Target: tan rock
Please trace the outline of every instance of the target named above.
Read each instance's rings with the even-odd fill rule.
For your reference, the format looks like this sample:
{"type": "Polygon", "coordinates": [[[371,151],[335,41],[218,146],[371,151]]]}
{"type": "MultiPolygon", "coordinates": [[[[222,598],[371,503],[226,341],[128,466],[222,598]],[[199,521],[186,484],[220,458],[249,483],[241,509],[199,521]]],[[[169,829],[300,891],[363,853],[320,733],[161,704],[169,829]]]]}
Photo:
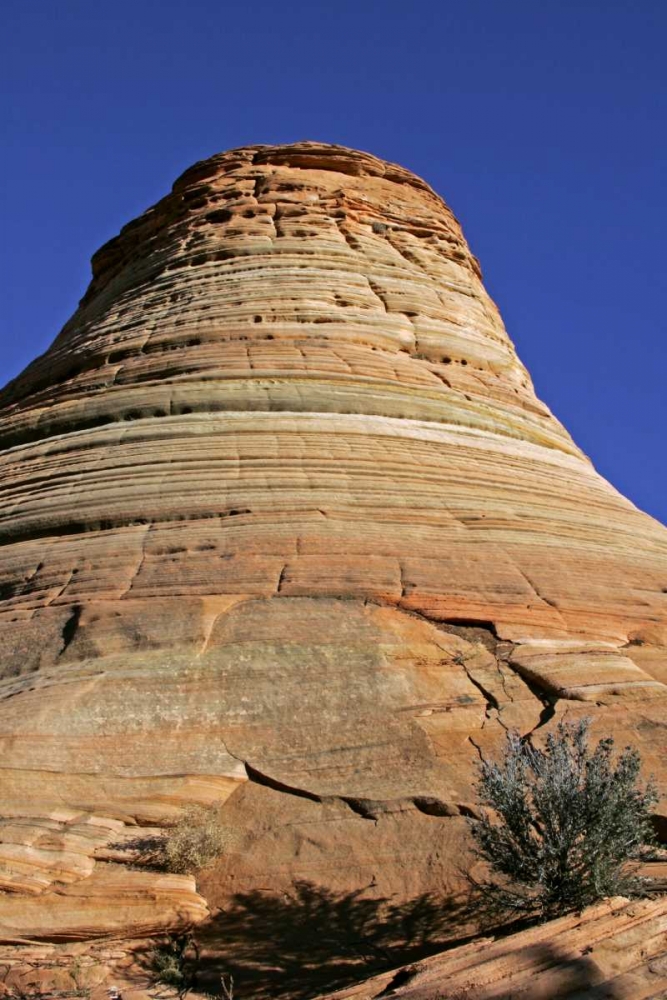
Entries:
{"type": "Polygon", "coordinates": [[[196,892],[195,881],[191,876],[127,870],[124,866],[99,863],[88,878],[40,896],[12,893],[3,899],[0,911],[0,942],[13,944],[43,939],[56,941],[93,940],[102,932],[111,936],[125,935],[128,930],[137,938],[167,932],[178,933],[205,919],[209,914],[205,900],[196,892]]]}
{"type": "Polygon", "coordinates": [[[447,997],[456,1000],[551,1000],[611,997],[621,1000],[659,1000],[667,993],[667,960],[665,956],[665,939],[667,935],[667,903],[666,899],[629,903],[620,898],[590,908],[582,916],[571,916],[498,940],[484,939],[433,957],[418,964],[378,976],[351,988],[326,995],[333,1000],[365,1000],[386,995],[417,1000],[447,997]]]}
{"type": "MultiPolygon", "coordinates": [[[[201,937],[213,958],[225,951],[219,916],[256,891],[288,895],[307,882],[323,895],[367,890],[378,905],[409,905],[435,891],[457,895],[477,754],[497,751],[508,727],[539,737],[564,714],[592,716],[594,730],[638,745],[665,792],[667,659],[667,532],[605,482],[534,393],[452,213],[421,179],[367,154],[315,143],[249,147],[214,156],[183,174],[170,194],[94,255],[91,288],[51,348],[0,394],[0,754],[0,886],[0,938],[121,935],[127,939],[204,921],[201,937]],[[129,869],[121,848],[135,827],[166,827],[192,802],[219,805],[230,834],[228,854],[194,886],[129,869]]],[[[441,940],[462,934],[454,921],[441,940]]]]}

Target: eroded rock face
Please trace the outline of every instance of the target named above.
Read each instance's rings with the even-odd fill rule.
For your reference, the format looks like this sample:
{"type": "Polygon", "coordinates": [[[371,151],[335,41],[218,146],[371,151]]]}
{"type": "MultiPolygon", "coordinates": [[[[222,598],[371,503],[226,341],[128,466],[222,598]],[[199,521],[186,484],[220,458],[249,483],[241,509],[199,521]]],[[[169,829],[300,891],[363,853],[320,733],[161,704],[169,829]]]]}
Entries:
{"type": "Polygon", "coordinates": [[[200,922],[202,941],[214,956],[224,934],[219,912],[258,890],[288,896],[301,881],[335,895],[365,889],[368,898],[410,902],[436,890],[456,894],[476,755],[498,747],[508,726],[539,739],[563,714],[592,716],[595,730],[640,746],[648,769],[665,782],[667,690],[667,531],[606,484],[533,391],[452,213],[425,183],[401,168],[342,147],[301,143],[237,149],[193,166],[170,193],[94,256],[91,288],[51,348],[0,394],[0,700],[0,887],[0,938],[58,940],[119,933],[118,894],[135,902],[122,910],[125,938],[200,922]],[[167,825],[188,802],[218,803],[230,832],[230,851],[200,882],[127,868],[117,848],[137,828],[167,825]]]}

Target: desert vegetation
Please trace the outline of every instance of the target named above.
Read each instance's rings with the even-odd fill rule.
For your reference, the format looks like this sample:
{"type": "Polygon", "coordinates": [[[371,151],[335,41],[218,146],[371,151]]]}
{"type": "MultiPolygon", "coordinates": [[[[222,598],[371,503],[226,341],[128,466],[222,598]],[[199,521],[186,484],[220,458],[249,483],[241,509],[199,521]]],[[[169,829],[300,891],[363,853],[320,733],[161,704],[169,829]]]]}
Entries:
{"type": "Polygon", "coordinates": [[[553,918],[615,895],[632,896],[646,892],[646,881],[639,876],[639,866],[654,841],[651,812],[658,798],[652,782],[642,783],[640,776],[641,759],[637,750],[628,746],[615,755],[613,738],[601,739],[593,749],[589,744],[589,719],[574,723],[561,722],[540,750],[514,732],[507,735],[503,762],[481,760],[476,793],[483,808],[482,818],[470,820],[475,856],[485,863],[489,874],[480,880],[468,875],[480,913],[490,917],[526,917],[540,920],[553,918]]]}
{"type": "Polygon", "coordinates": [[[228,831],[220,822],[219,808],[215,806],[208,807],[193,805],[185,809],[176,824],[157,835],[141,836],[114,846],[133,853],[133,864],[150,870],[194,875],[212,863],[224,853],[228,842],[228,831]]]}
{"type": "Polygon", "coordinates": [[[193,983],[194,969],[192,959],[188,957],[188,953],[193,951],[191,936],[173,936],[149,954],[149,968],[156,983],[171,987],[181,994],[190,989],[193,983]]]}
{"type": "Polygon", "coordinates": [[[158,866],[169,872],[187,874],[195,874],[213,862],[224,852],[227,838],[225,829],[220,822],[219,810],[215,807],[192,806],[186,809],[176,825],[169,829],[155,851],[155,860],[158,866]]]}

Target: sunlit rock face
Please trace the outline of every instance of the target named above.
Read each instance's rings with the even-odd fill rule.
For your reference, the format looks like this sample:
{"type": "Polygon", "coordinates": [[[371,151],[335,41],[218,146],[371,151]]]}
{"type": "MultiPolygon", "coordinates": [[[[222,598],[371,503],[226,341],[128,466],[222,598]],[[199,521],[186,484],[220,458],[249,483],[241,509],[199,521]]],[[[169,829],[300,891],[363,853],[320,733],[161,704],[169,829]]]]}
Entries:
{"type": "Polygon", "coordinates": [[[199,923],[202,937],[215,952],[217,908],[254,891],[285,893],[304,880],[334,895],[364,888],[370,897],[409,900],[435,890],[456,891],[477,756],[498,749],[507,727],[541,738],[563,716],[592,716],[594,730],[640,746],[648,769],[665,778],[667,687],[667,531],[604,481],[534,392],[453,214],[427,184],[402,168],[346,148],[306,142],[284,147],[253,146],[217,155],[185,172],[170,194],[94,255],[91,287],[53,346],[0,394],[0,754],[0,889],[0,939],[56,940],[119,932],[130,938],[199,923]],[[122,848],[142,826],[158,832],[189,802],[220,803],[230,850],[201,880],[131,869],[122,848]]]}

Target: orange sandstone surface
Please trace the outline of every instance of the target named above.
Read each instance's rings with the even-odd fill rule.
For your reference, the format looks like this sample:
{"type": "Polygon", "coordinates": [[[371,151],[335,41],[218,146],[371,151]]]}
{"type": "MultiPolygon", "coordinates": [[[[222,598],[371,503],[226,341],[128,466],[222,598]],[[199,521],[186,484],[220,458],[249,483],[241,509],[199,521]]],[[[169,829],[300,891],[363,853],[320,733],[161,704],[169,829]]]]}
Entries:
{"type": "Polygon", "coordinates": [[[242,994],[312,995],[312,983],[338,984],[475,932],[456,914],[475,761],[500,749],[507,728],[539,740],[563,717],[591,716],[593,731],[638,746],[662,790],[655,824],[667,829],[667,531],[604,481],[534,391],[453,214],[427,184],[403,168],[343,147],[304,143],[235,149],[192,166],[165,197],[94,255],[91,287],[53,345],[0,393],[0,954],[15,966],[24,946],[48,956],[64,942],[117,941],[104,955],[122,955],[157,935],[192,932],[202,961],[247,983],[242,994]],[[134,867],[136,838],[157,836],[192,803],[217,805],[229,838],[226,854],[197,880],[134,867]]]}
{"type": "Polygon", "coordinates": [[[329,995],[321,1000],[373,1000],[390,994],[398,1000],[559,1000],[566,997],[570,1000],[664,1000],[667,995],[667,957],[664,952],[667,935],[667,909],[663,901],[647,900],[633,903],[617,898],[593,906],[580,916],[568,916],[499,940],[481,938],[415,964],[373,977],[364,982],[329,995]]]}

